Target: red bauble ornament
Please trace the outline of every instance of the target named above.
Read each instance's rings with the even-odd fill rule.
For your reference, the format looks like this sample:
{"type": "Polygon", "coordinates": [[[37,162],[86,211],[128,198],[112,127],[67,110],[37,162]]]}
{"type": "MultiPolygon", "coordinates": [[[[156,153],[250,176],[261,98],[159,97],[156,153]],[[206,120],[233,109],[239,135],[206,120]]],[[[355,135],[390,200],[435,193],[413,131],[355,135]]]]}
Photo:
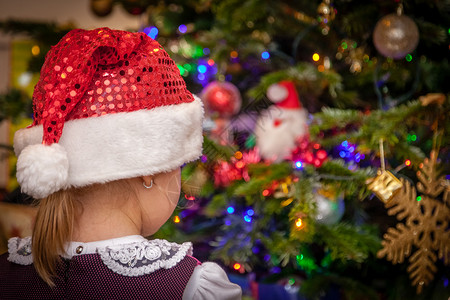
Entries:
{"type": "Polygon", "coordinates": [[[208,113],[211,114],[217,113],[219,117],[226,118],[230,117],[237,113],[241,106],[242,99],[239,91],[236,86],[231,83],[227,82],[223,82],[213,81],[206,86],[202,92],[201,97],[205,105],[205,107],[208,113]]]}

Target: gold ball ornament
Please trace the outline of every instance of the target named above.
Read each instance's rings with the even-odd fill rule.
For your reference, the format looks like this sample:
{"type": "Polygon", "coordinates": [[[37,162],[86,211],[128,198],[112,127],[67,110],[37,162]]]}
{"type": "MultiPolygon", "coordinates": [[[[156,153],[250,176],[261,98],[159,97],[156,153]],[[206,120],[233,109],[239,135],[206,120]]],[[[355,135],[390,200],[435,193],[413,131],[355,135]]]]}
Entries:
{"type": "Polygon", "coordinates": [[[394,14],[391,14],[384,17],[378,21],[375,27],[373,35],[373,41],[376,48],[383,56],[398,59],[404,58],[405,56],[416,48],[419,40],[419,32],[417,27],[413,20],[407,16],[394,14]]]}
{"type": "Polygon", "coordinates": [[[91,0],[90,5],[91,10],[95,15],[100,17],[104,17],[108,15],[112,12],[113,6],[113,0],[91,0]]]}

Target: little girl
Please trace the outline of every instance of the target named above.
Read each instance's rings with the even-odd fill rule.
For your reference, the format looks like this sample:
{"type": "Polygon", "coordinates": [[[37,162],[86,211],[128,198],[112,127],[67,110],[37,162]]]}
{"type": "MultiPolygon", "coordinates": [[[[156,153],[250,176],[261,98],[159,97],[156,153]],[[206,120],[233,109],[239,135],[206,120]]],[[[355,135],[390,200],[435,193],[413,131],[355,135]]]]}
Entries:
{"type": "Polygon", "coordinates": [[[143,237],[153,235],[167,220],[176,206],[180,192],[180,166],[199,157],[201,153],[203,108],[200,100],[188,91],[175,63],[158,43],[144,34],[99,28],[95,30],[72,30],[48,53],[33,95],[34,124],[15,133],[14,146],[17,157],[17,178],[23,191],[39,200],[39,208],[32,237],[9,239],[8,253],[0,256],[0,299],[241,299],[240,286],[230,283],[224,271],[215,263],[207,262],[202,264],[192,256],[192,243],[175,244],[164,240],[148,240],[143,237]]]}

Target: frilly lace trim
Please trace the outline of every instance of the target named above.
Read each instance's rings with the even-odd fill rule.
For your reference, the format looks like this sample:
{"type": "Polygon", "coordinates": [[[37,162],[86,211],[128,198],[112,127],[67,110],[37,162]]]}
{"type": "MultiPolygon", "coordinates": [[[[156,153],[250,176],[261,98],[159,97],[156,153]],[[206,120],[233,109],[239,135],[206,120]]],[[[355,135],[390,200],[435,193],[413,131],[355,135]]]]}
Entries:
{"type": "Polygon", "coordinates": [[[8,257],[8,261],[18,264],[23,265],[31,265],[33,262],[33,257],[31,251],[31,237],[27,237],[23,238],[14,237],[8,240],[8,251],[9,255],[8,257]]]}
{"type": "MultiPolygon", "coordinates": [[[[139,276],[152,273],[160,269],[170,269],[176,265],[187,255],[192,255],[192,243],[188,242],[182,244],[172,243],[165,240],[155,239],[120,245],[98,248],[97,251],[105,265],[114,272],[126,276],[139,276]]],[[[8,253],[9,251],[8,261],[22,265],[31,265],[33,262],[33,257],[31,251],[31,237],[21,238],[15,237],[8,240],[8,253]]]]}
{"type": "Polygon", "coordinates": [[[192,255],[192,244],[188,242],[182,244],[172,243],[165,240],[157,239],[117,246],[111,246],[103,248],[98,248],[97,250],[106,266],[114,272],[126,276],[139,276],[152,273],[160,269],[170,269],[176,265],[187,255],[192,255]]]}

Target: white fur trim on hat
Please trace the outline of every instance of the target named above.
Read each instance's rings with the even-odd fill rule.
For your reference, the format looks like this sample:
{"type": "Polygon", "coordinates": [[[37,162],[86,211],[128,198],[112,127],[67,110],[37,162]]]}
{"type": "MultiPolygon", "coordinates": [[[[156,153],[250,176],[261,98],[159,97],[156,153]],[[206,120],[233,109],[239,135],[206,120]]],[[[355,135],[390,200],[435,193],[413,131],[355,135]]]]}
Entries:
{"type": "Polygon", "coordinates": [[[59,142],[60,148],[65,149],[68,161],[68,173],[65,184],[60,184],[58,189],[52,181],[59,176],[63,179],[60,168],[55,168],[55,164],[63,163],[58,156],[48,153],[48,159],[44,160],[48,165],[34,165],[33,161],[40,159],[41,152],[33,152],[39,148],[58,148],[58,145],[46,146],[41,145],[42,141],[43,129],[41,125],[23,129],[16,132],[14,140],[14,146],[15,152],[21,162],[17,170],[17,176],[21,184],[26,183],[26,187],[22,186],[23,191],[33,196],[45,197],[63,187],[80,187],[96,183],[102,183],[115,180],[159,173],[169,171],[181,166],[185,163],[196,159],[201,155],[203,138],[202,133],[203,109],[201,100],[196,96],[193,102],[159,107],[148,110],[143,109],[133,112],[125,112],[69,121],[65,122],[63,133],[59,142]],[[42,180],[37,180],[42,176],[42,180]]]}

